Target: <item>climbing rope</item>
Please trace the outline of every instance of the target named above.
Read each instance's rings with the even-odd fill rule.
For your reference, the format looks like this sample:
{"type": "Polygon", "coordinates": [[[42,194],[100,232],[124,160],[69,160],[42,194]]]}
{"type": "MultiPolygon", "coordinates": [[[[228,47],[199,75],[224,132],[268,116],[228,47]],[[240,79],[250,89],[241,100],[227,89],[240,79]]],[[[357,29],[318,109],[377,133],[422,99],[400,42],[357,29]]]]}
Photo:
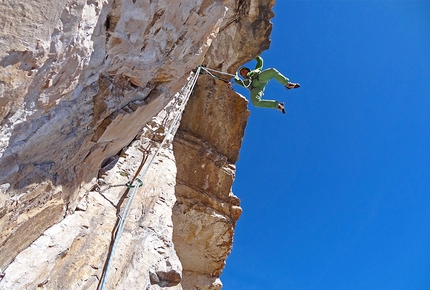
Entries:
{"type": "MultiPolygon", "coordinates": [[[[222,73],[222,72],[217,71],[215,70],[209,69],[205,67],[201,66],[201,70],[202,69],[209,75],[216,79],[218,79],[224,82],[229,83],[230,83],[230,81],[219,77],[220,76],[215,75],[210,72],[211,71],[222,73]]],[[[226,74],[225,72],[224,74],[226,74]]],[[[228,75],[230,75],[229,73],[228,75]]]]}
{"type": "MultiPolygon", "coordinates": [[[[231,84],[235,84],[233,83],[232,83],[228,80],[218,77],[218,76],[211,73],[212,72],[218,73],[226,75],[233,77],[235,77],[238,75],[235,75],[228,73],[212,69],[202,66],[199,67],[202,69],[209,75],[216,79],[218,79],[225,82],[231,84]]],[[[249,88],[249,86],[251,85],[251,81],[248,85],[246,84],[245,84],[243,80],[239,78],[242,84],[245,88],[249,88]]]]}
{"type": "Polygon", "coordinates": [[[226,75],[234,77],[237,76],[229,73],[228,73],[212,69],[206,67],[202,67],[202,69],[204,69],[206,71],[210,71],[226,75]]]}
{"type": "Polygon", "coordinates": [[[106,283],[111,264],[117,244],[122,233],[124,227],[125,221],[127,217],[129,212],[130,206],[137,192],[138,187],[143,186],[143,178],[149,169],[156,156],[158,155],[159,151],[164,145],[168,137],[172,132],[184,110],[189,98],[191,93],[193,90],[199,76],[200,72],[201,66],[199,66],[191,82],[191,86],[182,103],[179,111],[172,124],[162,140],[162,142],[137,178],[134,179],[139,183],[136,186],[131,183],[127,183],[128,188],[132,189],[131,193],[124,209],[122,216],[120,215],[115,234],[114,239],[111,250],[108,254],[108,259],[107,263],[106,268],[102,276],[102,280],[98,288],[100,290],[104,290],[106,283]]]}

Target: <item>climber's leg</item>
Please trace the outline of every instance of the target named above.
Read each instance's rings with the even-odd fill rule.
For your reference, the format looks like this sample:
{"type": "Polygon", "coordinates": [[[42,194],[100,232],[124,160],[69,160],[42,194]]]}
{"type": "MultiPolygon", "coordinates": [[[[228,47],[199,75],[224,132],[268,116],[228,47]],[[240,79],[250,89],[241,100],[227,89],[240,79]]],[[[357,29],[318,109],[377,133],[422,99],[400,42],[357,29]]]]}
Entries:
{"type": "Polygon", "coordinates": [[[288,85],[289,79],[283,75],[277,70],[273,68],[269,68],[261,72],[258,77],[258,81],[262,83],[266,83],[273,78],[274,79],[284,86],[288,85]]]}
{"type": "Polygon", "coordinates": [[[279,102],[275,100],[266,100],[262,99],[262,98],[264,94],[264,89],[259,88],[255,88],[251,90],[251,101],[254,106],[262,108],[269,108],[278,109],[279,102]]]}

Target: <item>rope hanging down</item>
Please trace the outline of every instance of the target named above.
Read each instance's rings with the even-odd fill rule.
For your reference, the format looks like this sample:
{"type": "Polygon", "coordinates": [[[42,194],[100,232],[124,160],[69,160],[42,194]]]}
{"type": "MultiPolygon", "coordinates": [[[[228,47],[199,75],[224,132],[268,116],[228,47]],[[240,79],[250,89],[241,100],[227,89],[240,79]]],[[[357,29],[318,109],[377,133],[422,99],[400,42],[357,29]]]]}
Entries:
{"type": "Polygon", "coordinates": [[[133,188],[123,212],[123,216],[119,216],[119,221],[116,230],[113,243],[111,250],[108,254],[108,260],[107,264],[106,269],[102,276],[102,280],[100,284],[99,290],[104,290],[111,264],[117,244],[122,233],[124,226],[130,207],[131,203],[133,199],[136,194],[138,187],[142,186],[142,182],[143,178],[147,172],[155,158],[158,154],[159,150],[163,147],[166,140],[168,136],[172,133],[173,129],[176,125],[187,103],[191,93],[193,90],[199,76],[201,66],[199,66],[196,72],[194,77],[191,82],[191,86],[182,103],[179,111],[168,131],[167,131],[162,142],[147,164],[143,169],[139,176],[135,179],[139,184],[136,186],[129,185],[128,188],[133,188]]]}

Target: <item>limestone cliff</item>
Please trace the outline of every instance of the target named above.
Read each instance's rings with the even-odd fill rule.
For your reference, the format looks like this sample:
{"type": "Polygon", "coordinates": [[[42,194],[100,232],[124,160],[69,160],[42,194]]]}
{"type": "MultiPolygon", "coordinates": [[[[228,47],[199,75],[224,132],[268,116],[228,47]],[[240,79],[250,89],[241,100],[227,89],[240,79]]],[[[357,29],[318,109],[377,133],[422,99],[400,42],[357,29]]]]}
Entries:
{"type": "Polygon", "coordinates": [[[231,191],[241,144],[248,115],[246,99],[229,89],[223,82],[206,75],[197,75],[192,71],[202,63],[216,70],[230,73],[269,47],[273,0],[98,0],[26,1],[4,0],[0,6],[1,23],[0,42],[0,230],[0,289],[221,289],[219,278],[232,247],[234,226],[241,213],[240,201],[231,191]],[[115,245],[118,226],[124,220],[124,228],[115,245]],[[128,215],[123,214],[130,203],[128,215]]]}

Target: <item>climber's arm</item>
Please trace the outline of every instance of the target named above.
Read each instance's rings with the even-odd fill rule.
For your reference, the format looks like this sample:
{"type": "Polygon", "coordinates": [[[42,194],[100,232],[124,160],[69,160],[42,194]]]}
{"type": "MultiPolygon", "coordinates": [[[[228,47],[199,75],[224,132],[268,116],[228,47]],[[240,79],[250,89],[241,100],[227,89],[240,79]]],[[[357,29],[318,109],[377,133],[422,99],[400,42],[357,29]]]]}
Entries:
{"type": "Polygon", "coordinates": [[[261,56],[257,56],[255,59],[257,62],[255,69],[251,71],[248,73],[248,77],[253,78],[255,75],[260,73],[263,67],[263,58],[262,60],[261,56]]]}
{"type": "Polygon", "coordinates": [[[263,67],[263,60],[261,56],[257,56],[256,58],[255,56],[255,59],[257,62],[256,66],[254,70],[258,70],[261,71],[263,67]]]}
{"type": "Polygon", "coordinates": [[[243,87],[245,87],[242,80],[236,75],[234,78],[234,82],[240,86],[243,87]]]}

